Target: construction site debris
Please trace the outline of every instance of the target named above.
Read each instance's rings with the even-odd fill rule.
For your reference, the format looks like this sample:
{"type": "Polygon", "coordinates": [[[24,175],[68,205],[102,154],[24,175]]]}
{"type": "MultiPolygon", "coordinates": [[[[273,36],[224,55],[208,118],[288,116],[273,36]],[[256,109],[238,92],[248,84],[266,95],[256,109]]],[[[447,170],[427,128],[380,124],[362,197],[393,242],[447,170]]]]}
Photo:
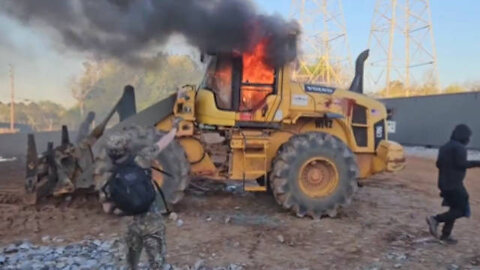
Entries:
{"type": "MultiPolygon", "coordinates": [[[[466,180],[472,199],[472,220],[460,220],[455,236],[460,241],[457,246],[443,246],[429,235],[424,218],[434,208],[441,209],[436,188],[436,169],[432,159],[410,157],[407,169],[393,176],[378,175],[380,179],[367,180],[353,199],[354,206],[342,209],[336,218],[326,218],[319,220],[299,219],[281,209],[268,194],[253,194],[247,200],[241,195],[227,194],[217,185],[200,196],[189,192],[182,202],[175,207],[176,221],[166,218],[168,248],[167,261],[173,265],[170,270],[192,270],[197,260],[204,260],[205,269],[236,269],[232,263],[245,269],[351,269],[355,270],[386,269],[447,269],[451,264],[463,269],[479,269],[480,255],[480,241],[475,224],[480,222],[480,201],[474,199],[480,197],[480,171],[470,171],[466,180]],[[280,234],[284,239],[283,245],[278,238],[280,234]],[[213,218],[210,222],[205,221],[207,217],[213,218]]],[[[26,206],[18,202],[0,202],[0,269],[22,269],[23,263],[34,269],[40,257],[51,265],[50,269],[68,268],[77,269],[75,260],[89,264],[95,260],[106,269],[123,269],[114,262],[125,257],[122,237],[130,218],[105,215],[94,200],[82,200],[82,196],[74,196],[71,205],[45,203],[34,206],[26,206]],[[99,253],[110,259],[104,261],[94,256],[99,253]]],[[[0,180],[0,189],[16,197],[15,190],[22,191],[22,162],[0,163],[6,173],[0,180]]]]}
{"type": "MultiPolygon", "coordinates": [[[[0,268],[5,270],[14,269],[94,269],[104,270],[126,269],[124,257],[124,243],[118,239],[114,239],[102,241],[98,240],[86,240],[61,246],[49,246],[35,245],[28,241],[24,241],[9,245],[3,248],[0,254],[0,268]]],[[[222,269],[229,270],[243,270],[244,268],[236,264],[229,264],[224,267],[211,267],[207,266],[204,260],[198,260],[193,266],[183,265],[184,266],[167,265],[164,269],[175,270],[218,270],[222,269]]],[[[140,263],[140,269],[148,269],[147,265],[140,263]]]]}

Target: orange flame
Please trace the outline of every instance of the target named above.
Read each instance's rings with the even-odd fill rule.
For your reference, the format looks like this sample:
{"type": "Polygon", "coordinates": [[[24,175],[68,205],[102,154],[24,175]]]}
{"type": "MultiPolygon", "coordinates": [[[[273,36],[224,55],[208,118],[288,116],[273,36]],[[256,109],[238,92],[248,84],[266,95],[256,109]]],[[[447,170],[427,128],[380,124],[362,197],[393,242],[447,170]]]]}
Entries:
{"type": "MultiPolygon", "coordinates": [[[[252,51],[241,55],[243,64],[242,71],[241,99],[239,110],[247,114],[250,114],[262,107],[265,102],[266,97],[273,92],[273,85],[275,78],[275,69],[265,63],[265,59],[267,46],[267,38],[258,43],[252,51]]],[[[230,109],[232,104],[232,77],[234,73],[231,59],[219,57],[214,71],[210,70],[213,74],[209,74],[207,84],[215,91],[217,106],[221,109],[230,109]]],[[[239,56],[234,53],[234,58],[239,56]]]]}
{"type": "Polygon", "coordinates": [[[268,84],[273,84],[274,80],[274,69],[265,63],[267,39],[263,39],[261,42],[256,45],[252,52],[244,53],[243,56],[243,70],[242,83],[268,84]]]}
{"type": "Polygon", "coordinates": [[[265,39],[256,45],[252,52],[244,53],[243,56],[243,67],[242,84],[256,84],[254,85],[243,85],[242,87],[241,110],[246,110],[253,111],[259,108],[263,103],[267,95],[273,91],[274,75],[274,69],[267,64],[265,62],[267,39],[265,39]]]}

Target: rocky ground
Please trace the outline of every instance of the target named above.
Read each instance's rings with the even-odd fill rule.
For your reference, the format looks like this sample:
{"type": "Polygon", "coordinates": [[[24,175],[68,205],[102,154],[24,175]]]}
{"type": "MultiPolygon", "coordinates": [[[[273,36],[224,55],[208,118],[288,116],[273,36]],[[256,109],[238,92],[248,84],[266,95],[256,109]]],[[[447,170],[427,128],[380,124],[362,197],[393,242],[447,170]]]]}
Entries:
{"type": "MultiPolygon", "coordinates": [[[[48,237],[44,237],[44,245],[36,245],[26,241],[20,241],[9,245],[3,248],[3,252],[0,256],[0,263],[1,269],[23,269],[21,270],[38,269],[46,270],[53,269],[66,269],[71,270],[94,269],[107,270],[126,269],[124,258],[125,248],[121,240],[114,238],[110,240],[84,240],[80,242],[60,245],[64,240],[59,238],[52,239],[48,237]],[[57,245],[48,245],[51,240],[57,245]]],[[[181,266],[167,265],[163,268],[166,270],[207,270],[204,260],[198,260],[193,266],[185,265],[181,266]]],[[[242,265],[231,264],[224,267],[213,267],[214,270],[243,270],[242,265]]],[[[141,262],[138,269],[148,269],[148,266],[141,262]]]]}
{"type": "MultiPolygon", "coordinates": [[[[191,188],[185,198],[175,209],[176,215],[166,219],[167,229],[168,262],[176,269],[263,269],[433,269],[480,269],[480,237],[478,233],[480,217],[480,170],[469,171],[467,183],[470,193],[473,216],[469,219],[461,219],[455,227],[455,237],[461,242],[454,246],[445,246],[429,236],[425,221],[425,216],[442,210],[436,187],[436,172],[433,160],[410,156],[406,170],[394,175],[384,174],[365,181],[350,206],[341,210],[336,218],[325,218],[320,220],[300,219],[281,209],[269,194],[239,193],[233,186],[207,185],[210,191],[201,191],[197,188],[191,188]]],[[[24,165],[17,161],[0,162],[0,269],[80,269],[121,269],[124,262],[124,244],[122,238],[128,219],[103,215],[93,198],[79,196],[70,201],[52,201],[34,207],[23,205],[19,199],[22,182],[24,165]]]]}

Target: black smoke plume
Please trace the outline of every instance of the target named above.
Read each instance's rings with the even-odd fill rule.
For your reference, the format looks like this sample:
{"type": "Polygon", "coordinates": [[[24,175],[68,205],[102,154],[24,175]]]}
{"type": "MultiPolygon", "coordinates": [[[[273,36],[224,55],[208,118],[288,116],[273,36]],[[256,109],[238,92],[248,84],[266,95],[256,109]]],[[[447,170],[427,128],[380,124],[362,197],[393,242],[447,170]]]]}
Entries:
{"type": "Polygon", "coordinates": [[[172,34],[182,34],[190,44],[206,52],[248,51],[262,39],[268,38],[266,63],[277,66],[293,60],[296,56],[296,43],[299,30],[298,24],[293,21],[287,21],[277,15],[269,16],[259,14],[250,0],[5,0],[0,2],[0,11],[29,25],[52,28],[66,46],[82,51],[93,53],[98,56],[108,56],[130,61],[141,59],[144,52],[165,43],[172,34]]]}

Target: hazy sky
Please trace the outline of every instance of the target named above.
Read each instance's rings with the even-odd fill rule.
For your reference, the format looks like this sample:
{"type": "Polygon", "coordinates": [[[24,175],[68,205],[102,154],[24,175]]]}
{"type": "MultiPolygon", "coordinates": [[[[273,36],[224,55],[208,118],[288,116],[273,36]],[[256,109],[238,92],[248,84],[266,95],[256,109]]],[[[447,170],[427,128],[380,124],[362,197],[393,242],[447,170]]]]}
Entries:
{"type": "MultiPolygon", "coordinates": [[[[10,97],[8,74],[8,64],[15,64],[17,101],[28,99],[35,100],[52,100],[68,106],[73,105],[75,101],[71,96],[68,86],[69,79],[82,72],[82,66],[85,56],[71,51],[62,51],[45,32],[32,28],[28,28],[4,16],[0,16],[0,101],[6,101],[10,97]]],[[[480,1],[476,0],[431,0],[431,7],[435,38],[437,49],[439,74],[441,85],[445,86],[452,83],[460,83],[480,80],[480,29],[480,1]]],[[[352,55],[355,56],[367,47],[370,27],[375,0],[344,0],[343,4],[352,55]]],[[[255,0],[261,10],[267,13],[280,13],[287,18],[291,0],[255,0]]]]}

